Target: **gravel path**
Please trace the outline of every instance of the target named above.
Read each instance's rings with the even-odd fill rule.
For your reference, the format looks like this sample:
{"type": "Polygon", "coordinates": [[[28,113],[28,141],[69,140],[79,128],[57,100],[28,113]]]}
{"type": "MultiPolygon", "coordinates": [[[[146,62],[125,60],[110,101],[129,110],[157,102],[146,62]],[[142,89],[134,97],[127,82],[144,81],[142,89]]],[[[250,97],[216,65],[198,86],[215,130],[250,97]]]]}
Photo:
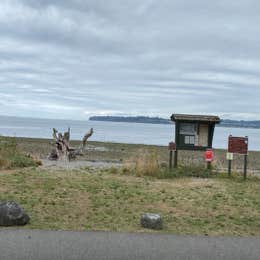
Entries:
{"type": "Polygon", "coordinates": [[[103,168],[118,167],[122,166],[122,163],[116,162],[98,161],[94,161],[78,160],[67,162],[57,161],[53,161],[46,159],[42,160],[40,161],[42,161],[42,165],[41,167],[45,169],[51,168],[58,169],[78,169],[88,167],[99,168],[103,168]]]}

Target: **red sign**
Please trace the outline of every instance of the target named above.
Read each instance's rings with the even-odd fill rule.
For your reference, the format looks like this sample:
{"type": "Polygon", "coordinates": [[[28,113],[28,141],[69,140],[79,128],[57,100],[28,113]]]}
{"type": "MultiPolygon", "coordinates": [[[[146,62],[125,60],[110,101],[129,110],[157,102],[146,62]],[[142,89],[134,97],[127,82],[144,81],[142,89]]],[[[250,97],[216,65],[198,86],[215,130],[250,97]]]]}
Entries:
{"type": "Polygon", "coordinates": [[[170,142],[168,146],[169,151],[170,150],[174,150],[175,152],[176,148],[176,143],[172,142],[170,142]]]}
{"type": "Polygon", "coordinates": [[[248,137],[233,137],[231,134],[229,137],[228,148],[228,152],[231,153],[235,153],[242,154],[246,155],[248,152],[248,137]]]}
{"type": "Polygon", "coordinates": [[[214,150],[212,149],[207,149],[205,153],[205,161],[208,162],[212,162],[214,159],[214,150]]]}

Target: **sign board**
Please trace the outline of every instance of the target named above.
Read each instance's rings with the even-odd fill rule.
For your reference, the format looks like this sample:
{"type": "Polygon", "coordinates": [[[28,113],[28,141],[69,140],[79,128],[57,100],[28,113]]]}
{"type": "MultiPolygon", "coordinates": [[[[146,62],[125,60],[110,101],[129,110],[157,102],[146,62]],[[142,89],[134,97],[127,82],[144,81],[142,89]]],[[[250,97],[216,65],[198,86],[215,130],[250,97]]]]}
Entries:
{"type": "Polygon", "coordinates": [[[205,153],[205,161],[208,162],[212,162],[214,159],[214,153],[213,149],[207,149],[205,153]]]}
{"type": "Polygon", "coordinates": [[[229,151],[226,156],[226,159],[229,160],[233,160],[233,153],[229,153],[229,151]]]}
{"type": "Polygon", "coordinates": [[[170,142],[168,146],[168,149],[171,151],[175,151],[176,149],[176,143],[172,142],[170,142]]]}
{"type": "Polygon", "coordinates": [[[229,137],[228,148],[228,152],[231,153],[244,154],[244,155],[248,154],[248,137],[235,137],[231,135],[229,137]]]}
{"type": "Polygon", "coordinates": [[[212,148],[213,137],[214,133],[215,124],[217,124],[220,122],[220,118],[216,116],[200,115],[175,114],[174,114],[171,116],[171,120],[175,123],[175,138],[176,146],[177,150],[185,150],[200,151],[198,150],[206,151],[207,148],[212,148]]]}

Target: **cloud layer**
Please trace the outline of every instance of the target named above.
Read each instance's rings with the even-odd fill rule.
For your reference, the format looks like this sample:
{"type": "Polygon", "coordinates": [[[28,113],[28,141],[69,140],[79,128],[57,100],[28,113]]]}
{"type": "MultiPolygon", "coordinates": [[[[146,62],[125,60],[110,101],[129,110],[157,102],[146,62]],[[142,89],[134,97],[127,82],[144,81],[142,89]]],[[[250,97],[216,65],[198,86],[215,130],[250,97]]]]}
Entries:
{"type": "Polygon", "coordinates": [[[145,115],[169,117],[172,112],[218,114],[225,118],[260,119],[260,26],[260,2],[256,0],[219,0],[214,3],[204,0],[191,1],[163,0],[123,0],[98,0],[94,1],[82,0],[1,0],[0,5],[0,104],[1,114],[8,115],[54,118],[67,118],[84,119],[91,115],[145,115]]]}

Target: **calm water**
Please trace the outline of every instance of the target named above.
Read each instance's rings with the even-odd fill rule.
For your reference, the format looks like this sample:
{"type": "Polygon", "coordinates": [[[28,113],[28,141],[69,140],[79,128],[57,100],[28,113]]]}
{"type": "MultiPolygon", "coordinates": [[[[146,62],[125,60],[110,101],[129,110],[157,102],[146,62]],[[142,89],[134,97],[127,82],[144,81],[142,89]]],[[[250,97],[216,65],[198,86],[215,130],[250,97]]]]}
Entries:
{"type": "MultiPolygon", "coordinates": [[[[61,131],[67,130],[67,127],[70,126],[72,139],[81,139],[91,126],[93,127],[95,132],[91,139],[94,141],[103,141],[127,143],[143,144],[166,145],[174,138],[174,125],[164,125],[133,123],[119,123],[109,122],[87,121],[58,120],[40,119],[30,119],[6,117],[0,117],[0,134],[7,136],[27,137],[44,138],[52,138],[52,128],[54,127],[61,131]]],[[[260,150],[260,129],[232,128],[216,127],[214,138],[214,148],[227,148],[227,140],[229,135],[231,134],[235,136],[249,136],[249,150],[260,150]]]]}

